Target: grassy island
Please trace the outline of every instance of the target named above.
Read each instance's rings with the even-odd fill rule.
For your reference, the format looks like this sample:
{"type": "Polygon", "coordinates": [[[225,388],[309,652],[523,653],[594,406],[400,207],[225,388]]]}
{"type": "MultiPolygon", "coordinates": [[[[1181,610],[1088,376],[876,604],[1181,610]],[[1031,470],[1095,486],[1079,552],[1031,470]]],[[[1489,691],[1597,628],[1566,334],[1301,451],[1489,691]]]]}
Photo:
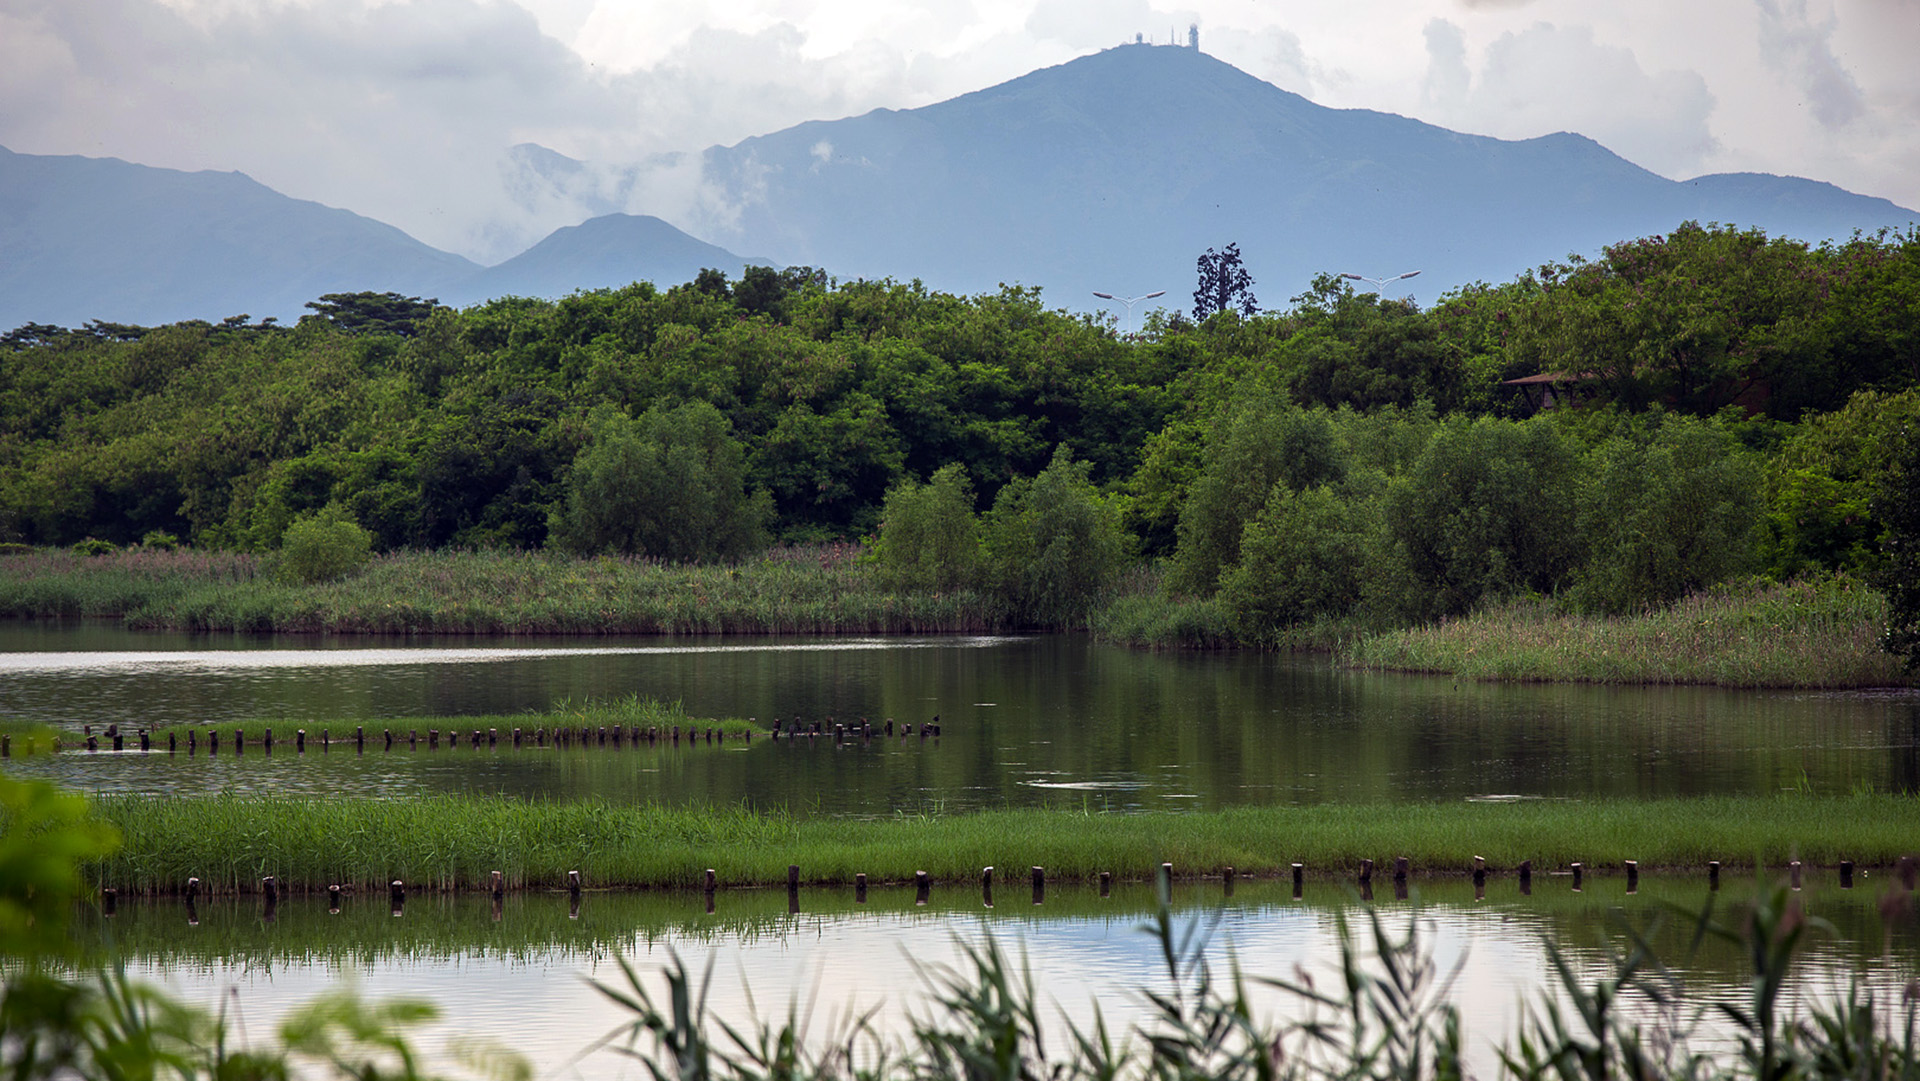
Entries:
{"type": "Polygon", "coordinates": [[[93,801],[99,818],[119,831],[123,843],[89,869],[100,884],[131,892],[172,892],[193,876],[210,890],[252,890],[266,874],[288,889],[383,888],[395,878],[424,889],[479,889],[497,869],[514,889],[562,889],[573,869],[593,888],[694,887],[710,867],[727,887],[784,885],[791,864],[808,884],[849,883],[860,873],[875,882],[910,881],[922,870],[939,882],[976,882],[986,865],[1023,880],[1029,866],[1044,866],[1050,879],[1089,880],[1107,871],[1124,880],[1149,878],[1166,861],[1181,875],[1286,873],[1297,862],[1317,877],[1350,877],[1362,859],[1375,859],[1383,882],[1394,857],[1409,857],[1416,875],[1461,874],[1477,854],[1502,873],[1529,859],[1539,875],[1579,861],[1589,868],[1699,868],[1714,860],[1730,868],[1783,868],[1792,859],[1817,867],[1851,860],[1863,867],[1888,866],[1911,852],[1920,828],[1920,799],[1880,795],[1261,807],[1198,813],[1107,814],[1035,809],[865,820],[812,819],[735,807],[695,808],[449,796],[351,799],[290,796],[142,797],[107,795],[93,801]]]}

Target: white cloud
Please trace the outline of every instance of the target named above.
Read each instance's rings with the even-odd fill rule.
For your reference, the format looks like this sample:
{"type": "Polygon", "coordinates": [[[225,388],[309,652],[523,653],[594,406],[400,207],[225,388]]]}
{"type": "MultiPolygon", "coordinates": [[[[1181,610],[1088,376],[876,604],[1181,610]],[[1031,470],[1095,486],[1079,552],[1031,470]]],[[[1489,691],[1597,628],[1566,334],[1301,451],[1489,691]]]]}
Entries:
{"type": "Polygon", "coordinates": [[[885,5],[847,0],[700,0],[674,5],[597,0],[0,0],[0,143],[23,152],[110,155],[161,166],[242,170],[277,189],[385,219],[435,245],[492,260],[606,206],[661,215],[684,225],[730,216],[700,184],[697,151],[805,121],[932,103],[1143,34],[1157,41],[1198,21],[1205,50],[1324,105],[1392,111],[1467,130],[1513,138],[1576,130],[1668,176],[1737,168],[1809,175],[1920,207],[1920,65],[1912,64],[1920,32],[1909,0],[1464,0],[1263,0],[905,0],[885,5]],[[563,181],[530,175],[506,150],[532,141],[591,164],[563,181]]]}

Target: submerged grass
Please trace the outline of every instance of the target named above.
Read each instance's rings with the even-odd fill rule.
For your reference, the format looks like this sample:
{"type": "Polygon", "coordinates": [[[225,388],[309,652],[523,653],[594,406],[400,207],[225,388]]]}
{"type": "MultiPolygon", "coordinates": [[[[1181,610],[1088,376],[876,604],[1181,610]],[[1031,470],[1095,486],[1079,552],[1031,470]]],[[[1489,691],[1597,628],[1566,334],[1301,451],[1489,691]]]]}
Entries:
{"type": "Polygon", "coordinates": [[[134,628],[256,632],[610,634],[697,633],[937,633],[994,631],[1005,623],[992,600],[975,592],[912,594],[886,590],[852,544],[774,548],[759,559],[735,565],[678,565],[638,558],[578,558],[551,552],[399,552],[377,558],[361,572],[337,581],[302,586],[278,580],[263,557],[232,553],[132,551],[89,557],[48,549],[0,559],[0,615],[20,617],[117,617],[134,628]]]}
{"type": "Polygon", "coordinates": [[[1713,684],[1738,688],[1912,686],[1916,680],[1902,671],[1899,660],[1879,649],[1879,636],[1888,619],[1885,597],[1856,581],[1841,577],[1781,584],[1753,583],[1724,586],[1693,595],[1666,608],[1627,617],[1603,618],[1568,614],[1545,602],[1519,603],[1431,626],[1389,632],[1362,639],[1344,652],[1342,658],[1359,667],[1449,674],[1487,680],[1713,684]]]}
{"type": "Polygon", "coordinates": [[[695,885],[709,866],[726,885],[780,885],[794,864],[807,883],[846,883],[862,872],[875,882],[907,880],[922,869],[939,881],[972,881],[990,864],[1017,883],[1037,864],[1053,878],[1088,879],[1106,870],[1124,879],[1149,877],[1165,861],[1182,874],[1282,872],[1298,861],[1316,875],[1349,875],[1362,857],[1387,867],[1395,856],[1409,857],[1418,873],[1458,873],[1478,854],[1499,871],[1530,859],[1540,874],[1578,860],[1593,869],[1636,859],[1644,869],[1700,866],[1717,859],[1730,868],[1853,860],[1864,866],[1888,865],[1912,851],[1920,828],[1920,798],[1862,794],[1844,797],[1714,797],[1691,799],[1238,808],[1206,813],[1121,815],[1032,809],[872,820],[810,819],[737,807],[701,808],[456,796],[365,799],[232,795],[204,798],[101,795],[94,802],[99,815],[121,831],[125,844],[91,869],[101,884],[136,892],[177,890],[191,875],[213,890],[247,890],[271,874],[283,888],[318,889],[331,883],[376,889],[396,878],[431,890],[476,888],[498,869],[515,888],[560,888],[574,869],[593,887],[682,887],[695,885]]]}

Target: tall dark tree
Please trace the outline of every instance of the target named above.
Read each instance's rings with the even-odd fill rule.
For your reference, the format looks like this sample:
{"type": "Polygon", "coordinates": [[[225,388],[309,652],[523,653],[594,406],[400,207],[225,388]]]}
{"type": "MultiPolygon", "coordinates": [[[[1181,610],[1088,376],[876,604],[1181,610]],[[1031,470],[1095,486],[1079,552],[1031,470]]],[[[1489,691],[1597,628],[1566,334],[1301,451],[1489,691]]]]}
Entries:
{"type": "Polygon", "coordinates": [[[352,334],[391,334],[411,338],[418,329],[440,306],[436,298],[423,299],[392,292],[379,293],[364,291],[355,293],[331,293],[303,305],[317,313],[302,319],[321,318],[352,334]]]}
{"type": "Polygon", "coordinates": [[[1252,317],[1257,311],[1256,299],[1252,290],[1254,282],[1242,263],[1242,258],[1236,242],[1217,252],[1210,247],[1197,261],[1198,287],[1193,295],[1195,320],[1203,320],[1218,311],[1238,310],[1243,317],[1252,317]]]}

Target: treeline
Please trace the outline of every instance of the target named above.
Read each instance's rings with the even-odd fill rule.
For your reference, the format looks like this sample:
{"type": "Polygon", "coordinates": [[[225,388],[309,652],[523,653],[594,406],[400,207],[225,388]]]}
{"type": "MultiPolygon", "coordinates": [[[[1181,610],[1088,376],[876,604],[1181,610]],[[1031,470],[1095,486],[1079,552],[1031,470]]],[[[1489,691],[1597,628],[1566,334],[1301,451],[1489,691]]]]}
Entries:
{"type": "Polygon", "coordinates": [[[506,299],[460,311],[392,294],[329,295],[301,322],[19,328],[0,339],[0,540],[36,545],[170,543],[269,552],[302,520],[365,531],[370,548],[560,548],[688,560],[736,559],[770,542],[869,538],[902,589],[990,584],[1028,620],[1066,621],[1134,558],[1161,562],[1172,596],[1204,599],[1246,639],[1331,613],[1365,611],[1414,620],[1464,611],[1490,595],[1559,592],[1606,611],[1642,605],[1742,571],[1872,570],[1891,526],[1872,504],[1908,460],[1920,367],[1920,234],[1883,234],[1823,247],[1694,224],[1494,284],[1454,290],[1426,309],[1320,276],[1285,311],[1193,321],[1161,311],[1124,339],[1104,320],[1045,308],[1036,289],[960,298],[897,282],[833,282],[817,270],[751,268],[736,282],[712,271],[665,291],[644,283],[551,301],[506,299]],[[1504,381],[1536,374],[1584,408],[1548,410],[1504,381]]]}

